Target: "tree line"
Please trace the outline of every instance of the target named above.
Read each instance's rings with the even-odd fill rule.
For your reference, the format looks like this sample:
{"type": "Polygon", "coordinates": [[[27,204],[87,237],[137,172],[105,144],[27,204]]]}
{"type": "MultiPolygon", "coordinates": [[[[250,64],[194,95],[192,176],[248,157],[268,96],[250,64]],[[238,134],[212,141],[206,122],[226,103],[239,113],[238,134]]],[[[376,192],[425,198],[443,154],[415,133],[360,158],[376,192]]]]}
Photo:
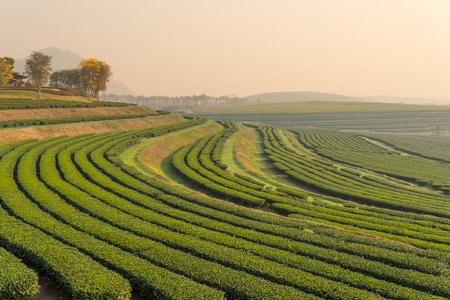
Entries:
{"type": "Polygon", "coordinates": [[[75,69],[64,70],[53,72],[50,77],[50,86],[62,88],[76,88],[84,91],[93,97],[99,98],[99,91],[105,91],[107,87],[106,84],[109,80],[109,78],[112,74],[110,66],[104,62],[93,58],[88,59],[83,59],[75,69]]]}
{"type": "MultiPolygon", "coordinates": [[[[29,84],[36,86],[38,94],[38,98],[40,98],[42,87],[48,84],[52,87],[61,88],[71,88],[78,89],[87,93],[92,97],[106,101],[129,103],[150,107],[155,109],[168,110],[209,107],[226,106],[236,106],[248,104],[248,99],[234,96],[227,96],[214,97],[203,94],[199,95],[174,97],[164,96],[138,96],[126,95],[104,94],[100,96],[100,92],[106,90],[109,79],[112,74],[110,66],[104,62],[94,58],[84,59],[80,62],[76,68],[52,72],[51,63],[52,57],[37,51],[33,51],[29,59],[26,59],[25,72],[29,77],[29,84]]],[[[0,58],[0,86],[4,85],[8,85],[9,80],[13,77],[14,59],[6,57],[0,58]]]]}
{"type": "Polygon", "coordinates": [[[219,106],[236,106],[248,104],[247,98],[242,98],[234,96],[223,96],[217,97],[209,96],[204,94],[200,95],[174,97],[164,96],[138,96],[126,95],[104,94],[100,96],[100,100],[129,103],[133,103],[142,106],[148,106],[154,109],[171,110],[191,108],[216,107],[219,106]]]}
{"type": "MultiPolygon", "coordinates": [[[[107,82],[112,74],[110,66],[103,61],[99,61],[95,58],[83,59],[75,69],[56,71],[52,73],[51,62],[52,57],[37,51],[33,51],[30,56],[26,61],[25,68],[25,73],[30,76],[29,82],[37,88],[39,99],[42,87],[49,83],[51,87],[66,88],[75,88],[84,91],[92,97],[98,98],[100,91],[105,91],[107,82]]],[[[8,57],[0,58],[0,86],[8,85],[9,82],[13,77],[14,59],[8,57]]]]}

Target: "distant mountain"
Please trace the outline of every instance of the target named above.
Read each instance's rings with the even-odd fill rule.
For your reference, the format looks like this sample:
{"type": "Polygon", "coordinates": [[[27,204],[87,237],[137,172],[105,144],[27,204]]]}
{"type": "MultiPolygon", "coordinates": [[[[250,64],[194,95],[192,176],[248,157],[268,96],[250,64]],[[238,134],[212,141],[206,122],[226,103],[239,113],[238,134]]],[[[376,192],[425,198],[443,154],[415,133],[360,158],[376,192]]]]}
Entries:
{"type": "MultiPolygon", "coordinates": [[[[53,71],[56,71],[66,69],[71,69],[76,67],[80,62],[83,58],[76,54],[68,50],[67,51],[63,51],[57,48],[48,48],[38,51],[51,56],[52,56],[52,65],[53,71]]],[[[15,70],[19,72],[23,72],[25,68],[26,59],[30,58],[28,57],[16,60],[15,63],[15,70]]]]}
{"type": "MultiPolygon", "coordinates": [[[[80,63],[83,58],[77,54],[68,50],[64,51],[54,47],[39,50],[44,54],[52,56],[52,67],[53,71],[68,69],[73,69],[80,63]]],[[[110,80],[107,84],[107,89],[106,93],[121,95],[135,95],[125,84],[114,79],[110,77],[110,80]]],[[[28,57],[21,59],[16,59],[14,71],[23,72],[25,68],[26,59],[30,58],[28,57]]]]}
{"type": "Polygon", "coordinates": [[[372,102],[393,103],[416,104],[423,104],[450,105],[450,99],[424,98],[412,98],[414,97],[407,98],[384,96],[356,97],[327,93],[315,92],[273,92],[269,93],[265,93],[247,96],[248,104],[261,103],[297,102],[316,101],[326,101],[349,102],[372,102]]]}
{"type": "Polygon", "coordinates": [[[105,92],[101,92],[106,94],[125,95],[130,95],[135,96],[134,92],[129,89],[125,84],[112,78],[111,77],[109,81],[107,84],[107,89],[105,92]]]}

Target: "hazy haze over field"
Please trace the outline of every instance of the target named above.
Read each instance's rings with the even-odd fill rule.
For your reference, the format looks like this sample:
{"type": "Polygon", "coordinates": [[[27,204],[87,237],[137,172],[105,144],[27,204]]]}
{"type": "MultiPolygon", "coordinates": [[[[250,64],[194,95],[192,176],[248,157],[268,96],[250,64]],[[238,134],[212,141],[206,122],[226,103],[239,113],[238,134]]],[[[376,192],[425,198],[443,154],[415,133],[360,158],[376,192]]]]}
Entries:
{"type": "Polygon", "coordinates": [[[26,0],[11,1],[1,0],[3,28],[0,33],[0,56],[9,56],[19,59],[29,55],[31,51],[51,47],[72,51],[85,58],[92,57],[106,61],[112,68],[114,78],[123,82],[137,94],[174,96],[206,93],[212,95],[235,94],[239,96],[276,91],[317,91],[354,96],[385,95],[399,97],[413,97],[450,99],[450,1],[446,0],[280,0],[239,0],[219,1],[191,0],[154,1],[138,0],[127,1],[105,0],[86,1],[26,0]]]}

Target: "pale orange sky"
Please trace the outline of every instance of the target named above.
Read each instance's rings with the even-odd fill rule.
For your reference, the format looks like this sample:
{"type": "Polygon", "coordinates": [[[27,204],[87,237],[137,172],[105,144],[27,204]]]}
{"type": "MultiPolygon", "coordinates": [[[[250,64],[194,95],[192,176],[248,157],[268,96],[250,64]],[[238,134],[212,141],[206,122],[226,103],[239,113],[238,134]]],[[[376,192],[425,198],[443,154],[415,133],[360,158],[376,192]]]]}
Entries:
{"type": "Polygon", "coordinates": [[[170,96],[200,94],[245,96],[258,93],[280,91],[317,91],[356,96],[385,95],[403,97],[450,98],[450,0],[229,0],[225,1],[187,0],[122,0],[0,0],[2,27],[0,31],[0,56],[23,58],[35,50],[51,47],[72,51],[85,58],[92,57],[105,61],[112,67],[115,79],[123,82],[137,94],[170,96]]]}

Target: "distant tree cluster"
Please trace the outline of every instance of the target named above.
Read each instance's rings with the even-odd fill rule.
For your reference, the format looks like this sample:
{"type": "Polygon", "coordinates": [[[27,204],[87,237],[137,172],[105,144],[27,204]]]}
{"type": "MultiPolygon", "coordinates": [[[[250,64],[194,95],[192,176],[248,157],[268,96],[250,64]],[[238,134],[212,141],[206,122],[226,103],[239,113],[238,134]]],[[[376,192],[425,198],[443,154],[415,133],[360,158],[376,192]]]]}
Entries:
{"type": "Polygon", "coordinates": [[[7,57],[1,58],[0,56],[0,86],[3,86],[8,85],[9,81],[13,78],[13,74],[14,62],[15,62],[13,58],[7,57]]]}
{"type": "Polygon", "coordinates": [[[234,96],[224,96],[218,97],[208,96],[204,94],[199,95],[175,97],[161,96],[151,96],[149,97],[143,96],[121,95],[109,94],[103,94],[99,99],[106,101],[122,102],[127,103],[133,103],[142,106],[148,106],[154,109],[169,110],[209,107],[228,106],[235,106],[244,105],[247,103],[247,99],[234,96]]]}
{"type": "Polygon", "coordinates": [[[51,76],[50,77],[50,86],[61,88],[78,88],[81,86],[80,81],[80,73],[78,69],[73,69],[69,70],[64,70],[53,72],[51,76]]]}
{"type": "Polygon", "coordinates": [[[50,76],[50,85],[54,87],[65,88],[76,88],[84,91],[93,97],[98,98],[100,91],[106,91],[106,84],[109,80],[109,78],[112,74],[110,66],[106,63],[93,58],[88,59],[83,59],[75,69],[63,70],[55,72],[50,76]]]}
{"type": "MultiPolygon", "coordinates": [[[[83,59],[75,69],[57,71],[52,73],[51,63],[52,57],[37,51],[33,51],[30,56],[26,61],[25,68],[25,72],[29,77],[29,84],[36,86],[38,93],[38,98],[40,98],[41,90],[50,80],[49,86],[61,88],[76,88],[84,91],[94,98],[99,98],[99,93],[106,90],[106,84],[112,74],[110,66],[103,61],[99,61],[95,58],[83,59]]],[[[15,60],[9,57],[0,58],[0,86],[8,85],[14,77],[13,69],[15,60]]]]}

